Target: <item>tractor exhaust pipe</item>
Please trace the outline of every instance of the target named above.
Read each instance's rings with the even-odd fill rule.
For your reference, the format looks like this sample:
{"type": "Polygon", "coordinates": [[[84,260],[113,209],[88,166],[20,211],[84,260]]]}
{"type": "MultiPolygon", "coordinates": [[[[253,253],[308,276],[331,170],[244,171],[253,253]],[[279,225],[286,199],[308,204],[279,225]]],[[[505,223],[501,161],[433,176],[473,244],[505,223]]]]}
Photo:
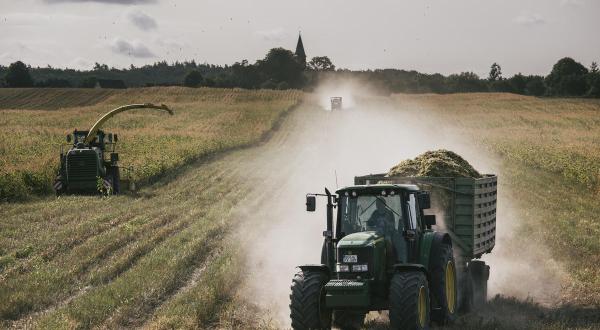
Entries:
{"type": "Polygon", "coordinates": [[[333,247],[333,209],[334,205],[332,201],[333,196],[327,188],[325,188],[325,192],[327,196],[326,215],[327,226],[327,230],[324,234],[325,237],[327,266],[332,268],[333,264],[334,257],[332,254],[334,250],[333,247]]]}
{"type": "Polygon", "coordinates": [[[333,209],[332,196],[330,192],[327,188],[325,188],[325,192],[327,196],[327,233],[326,237],[332,238],[333,236],[333,209]]]}

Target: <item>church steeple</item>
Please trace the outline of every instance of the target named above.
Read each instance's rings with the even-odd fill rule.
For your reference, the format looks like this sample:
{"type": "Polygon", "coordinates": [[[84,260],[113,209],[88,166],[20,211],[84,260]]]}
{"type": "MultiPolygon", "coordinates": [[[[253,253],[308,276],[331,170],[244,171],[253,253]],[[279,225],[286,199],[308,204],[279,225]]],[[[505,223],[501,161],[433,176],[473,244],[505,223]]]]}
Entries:
{"type": "Polygon", "coordinates": [[[295,54],[303,63],[306,63],[306,55],[303,44],[302,39],[300,33],[299,34],[295,54]]]}

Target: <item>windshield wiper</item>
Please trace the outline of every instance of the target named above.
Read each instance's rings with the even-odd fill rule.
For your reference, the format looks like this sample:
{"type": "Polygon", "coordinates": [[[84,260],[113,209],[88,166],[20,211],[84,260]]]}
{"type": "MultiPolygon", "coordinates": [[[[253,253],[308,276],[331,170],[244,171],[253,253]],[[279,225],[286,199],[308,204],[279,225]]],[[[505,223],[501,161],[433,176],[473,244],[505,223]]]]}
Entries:
{"type": "Polygon", "coordinates": [[[379,199],[382,203],[383,201],[384,206],[389,210],[393,212],[395,214],[400,218],[402,218],[402,216],[396,212],[396,211],[389,207],[385,201],[382,197],[377,196],[376,199],[379,199]]]}

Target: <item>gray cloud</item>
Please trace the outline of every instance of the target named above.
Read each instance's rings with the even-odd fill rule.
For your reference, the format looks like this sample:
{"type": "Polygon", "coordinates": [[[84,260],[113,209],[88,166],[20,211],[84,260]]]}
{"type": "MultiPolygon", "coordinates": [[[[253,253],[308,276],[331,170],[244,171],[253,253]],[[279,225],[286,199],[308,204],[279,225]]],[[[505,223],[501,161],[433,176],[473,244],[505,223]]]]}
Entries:
{"type": "Polygon", "coordinates": [[[145,45],[138,41],[130,42],[121,38],[117,38],[111,43],[110,47],[113,52],[124,55],[132,56],[138,58],[146,58],[155,57],[154,53],[148,49],[145,45]]]}
{"type": "Polygon", "coordinates": [[[155,3],[158,1],[156,0],[42,0],[45,2],[50,4],[61,3],[78,3],[93,2],[111,4],[125,5],[138,4],[144,4],[155,3]]]}
{"type": "Polygon", "coordinates": [[[142,30],[146,31],[154,29],[158,27],[156,20],[148,15],[141,11],[136,10],[129,13],[127,16],[131,23],[142,30]]]}
{"type": "Polygon", "coordinates": [[[523,13],[521,14],[515,18],[515,22],[522,25],[531,26],[541,25],[546,23],[546,21],[543,16],[537,13],[523,13]]]}

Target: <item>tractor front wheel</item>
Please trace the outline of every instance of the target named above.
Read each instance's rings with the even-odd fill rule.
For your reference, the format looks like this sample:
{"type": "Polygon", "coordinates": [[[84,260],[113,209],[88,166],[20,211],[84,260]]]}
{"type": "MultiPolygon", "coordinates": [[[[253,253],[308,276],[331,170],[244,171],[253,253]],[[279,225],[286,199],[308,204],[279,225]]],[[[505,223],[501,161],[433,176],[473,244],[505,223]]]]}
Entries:
{"type": "Polygon", "coordinates": [[[399,273],[395,274],[391,280],[389,296],[389,311],[390,325],[391,329],[429,329],[430,309],[429,290],[426,275],[419,271],[399,273]]]}
{"type": "Polygon", "coordinates": [[[109,179],[110,185],[110,187],[112,194],[119,194],[120,192],[120,174],[119,167],[115,166],[111,166],[107,168],[107,179],[109,179]]]}
{"type": "Polygon", "coordinates": [[[325,306],[325,291],[324,287],[330,278],[324,271],[314,270],[301,270],[294,276],[291,287],[290,302],[291,320],[293,329],[331,329],[332,311],[325,306]]]}

